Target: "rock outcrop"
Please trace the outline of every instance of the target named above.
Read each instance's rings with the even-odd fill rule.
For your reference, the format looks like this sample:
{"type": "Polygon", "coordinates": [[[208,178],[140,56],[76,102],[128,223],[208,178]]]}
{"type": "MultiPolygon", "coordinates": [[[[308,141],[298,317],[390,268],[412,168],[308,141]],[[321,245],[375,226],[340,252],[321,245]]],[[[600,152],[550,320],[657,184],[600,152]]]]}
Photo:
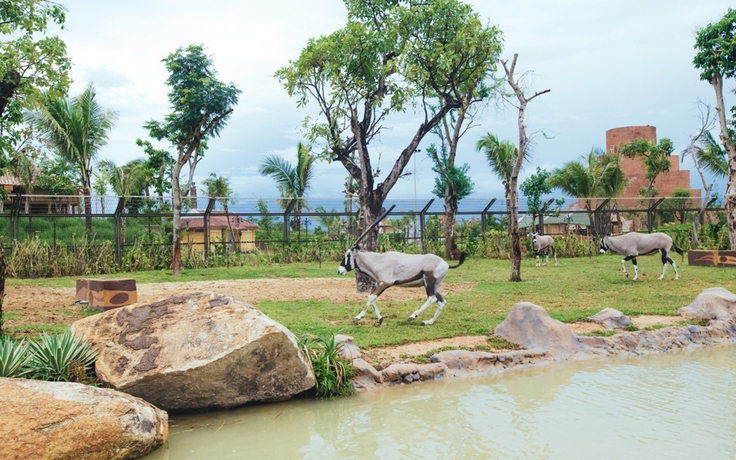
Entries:
{"type": "Polygon", "coordinates": [[[106,383],[117,389],[142,398],[158,407],[172,411],[232,408],[249,402],[285,400],[314,386],[315,380],[310,365],[298,346],[295,336],[282,325],[274,321],[252,306],[228,296],[204,292],[172,297],[149,304],[131,305],[80,320],[73,324],[72,331],[81,335],[100,351],[96,364],[97,375],[106,383]]]}
{"type": "Polygon", "coordinates": [[[602,325],[608,330],[621,329],[625,329],[633,324],[630,318],[618,310],[611,308],[605,308],[595,315],[588,317],[589,320],[602,325]]]}
{"type": "MultiPolygon", "coordinates": [[[[525,348],[501,353],[457,350],[443,351],[430,357],[431,364],[402,363],[392,365],[380,371],[361,358],[354,359],[355,376],[353,380],[354,388],[364,390],[441,378],[491,375],[511,370],[550,364],[558,361],[579,360],[618,356],[634,356],[671,351],[691,347],[719,344],[731,344],[736,342],[736,296],[723,288],[711,288],[703,291],[690,306],[680,309],[680,314],[687,317],[712,320],[707,326],[697,325],[673,326],[651,331],[642,330],[622,333],[607,337],[577,336],[565,324],[551,318],[543,308],[527,302],[518,303],[513,306],[505,320],[493,330],[496,335],[525,348]]],[[[627,317],[614,310],[607,312],[603,310],[597,317],[606,324],[616,327],[625,325],[627,317]],[[605,322],[613,317],[613,322],[605,322]]]]}
{"type": "Polygon", "coordinates": [[[678,314],[686,318],[690,318],[706,320],[728,320],[736,317],[736,295],[721,287],[714,287],[703,290],[694,300],[691,304],[678,310],[678,314]]]}
{"type": "Polygon", "coordinates": [[[168,418],[167,413],[138,398],[109,389],[98,388],[76,383],[37,381],[33,380],[0,378],[0,459],[73,459],[77,460],[98,459],[129,459],[142,457],[159,447],[168,439],[168,418]]]}

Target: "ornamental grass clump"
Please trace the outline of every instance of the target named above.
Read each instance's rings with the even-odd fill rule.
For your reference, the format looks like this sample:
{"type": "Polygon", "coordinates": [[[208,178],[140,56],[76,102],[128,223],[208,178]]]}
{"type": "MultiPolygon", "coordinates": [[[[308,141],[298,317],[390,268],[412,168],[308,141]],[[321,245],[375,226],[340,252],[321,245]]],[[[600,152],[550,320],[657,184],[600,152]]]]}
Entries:
{"type": "Polygon", "coordinates": [[[330,337],[316,339],[304,337],[300,342],[300,346],[309,359],[315,376],[317,397],[323,399],[329,399],[340,396],[347,396],[353,394],[354,390],[352,385],[353,369],[352,362],[339,355],[344,343],[335,341],[335,335],[330,337]]]}
{"type": "Polygon", "coordinates": [[[28,344],[23,340],[16,342],[8,336],[0,338],[0,377],[17,378],[22,378],[30,371],[26,364],[30,357],[28,350],[28,344]]]}
{"type": "Polygon", "coordinates": [[[97,355],[97,350],[91,347],[87,341],[83,341],[81,337],[74,336],[71,331],[67,330],[62,333],[51,335],[44,333],[38,341],[29,341],[30,358],[27,363],[29,377],[37,380],[91,383],[94,379],[93,375],[94,365],[97,355]]]}

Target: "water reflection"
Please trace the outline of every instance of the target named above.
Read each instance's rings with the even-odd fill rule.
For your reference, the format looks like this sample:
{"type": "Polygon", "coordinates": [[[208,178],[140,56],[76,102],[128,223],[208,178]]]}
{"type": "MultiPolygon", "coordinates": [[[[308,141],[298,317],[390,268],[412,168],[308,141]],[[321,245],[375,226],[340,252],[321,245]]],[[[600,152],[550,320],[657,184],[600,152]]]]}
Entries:
{"type": "Polygon", "coordinates": [[[246,458],[295,459],[398,459],[579,458],[736,458],[733,440],[736,428],[736,346],[637,358],[564,364],[484,378],[433,382],[360,394],[348,399],[326,402],[302,400],[242,408],[237,410],[191,416],[172,416],[171,438],[166,446],[145,458],[169,460],[246,458]]]}

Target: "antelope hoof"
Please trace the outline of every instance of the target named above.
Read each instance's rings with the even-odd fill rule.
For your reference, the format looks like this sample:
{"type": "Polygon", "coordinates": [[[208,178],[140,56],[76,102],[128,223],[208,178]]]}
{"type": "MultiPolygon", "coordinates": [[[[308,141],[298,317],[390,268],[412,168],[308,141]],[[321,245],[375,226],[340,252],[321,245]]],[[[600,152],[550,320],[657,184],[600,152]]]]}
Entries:
{"type": "Polygon", "coordinates": [[[377,322],[379,326],[382,324],[384,318],[383,317],[379,317],[377,322]]]}
{"type": "Polygon", "coordinates": [[[354,324],[359,322],[361,318],[359,317],[355,317],[354,316],[353,321],[354,324]]]}
{"type": "Polygon", "coordinates": [[[409,322],[414,321],[412,320],[416,319],[416,316],[415,315],[411,315],[407,320],[409,322]]]}
{"type": "Polygon", "coordinates": [[[423,321],[423,325],[425,326],[429,326],[433,324],[433,321],[431,320],[425,320],[427,321],[423,321]]]}

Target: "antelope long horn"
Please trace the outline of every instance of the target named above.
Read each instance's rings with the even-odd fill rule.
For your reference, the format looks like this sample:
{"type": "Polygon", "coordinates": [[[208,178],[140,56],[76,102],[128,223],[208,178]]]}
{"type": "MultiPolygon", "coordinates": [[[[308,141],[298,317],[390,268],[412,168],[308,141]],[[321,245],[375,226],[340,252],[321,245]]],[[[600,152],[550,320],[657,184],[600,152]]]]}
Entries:
{"type": "Polygon", "coordinates": [[[378,217],[355,241],[350,247],[354,247],[376,226],[393,210],[396,205],[394,204],[387,210],[378,217]]]}

